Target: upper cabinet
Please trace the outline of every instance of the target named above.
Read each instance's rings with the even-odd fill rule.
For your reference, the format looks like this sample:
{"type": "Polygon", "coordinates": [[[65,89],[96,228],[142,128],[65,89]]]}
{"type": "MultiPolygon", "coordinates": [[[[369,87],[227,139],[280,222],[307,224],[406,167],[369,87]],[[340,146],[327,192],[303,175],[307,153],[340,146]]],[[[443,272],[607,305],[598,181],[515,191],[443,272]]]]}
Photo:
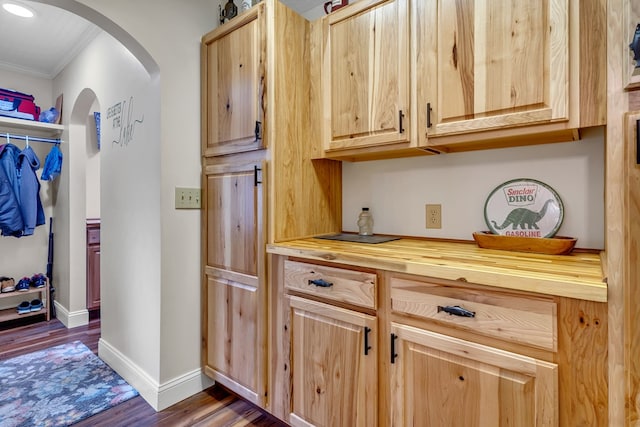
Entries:
{"type": "Polygon", "coordinates": [[[318,80],[323,92],[318,102],[323,108],[322,137],[325,157],[347,160],[361,160],[578,140],[580,128],[604,125],[606,120],[606,62],[592,59],[606,57],[606,0],[532,2],[523,0],[503,1],[462,0],[453,2],[441,0],[361,0],[323,18],[320,63],[322,72],[318,80]]]}
{"type": "Polygon", "coordinates": [[[412,0],[411,15],[412,38],[415,51],[412,64],[415,84],[417,132],[420,146],[445,152],[565,141],[579,139],[579,128],[605,124],[606,100],[606,75],[605,62],[592,59],[605,57],[606,5],[602,0],[571,2],[567,0],[550,0],[545,2],[464,0],[453,2],[412,0]]]}
{"type": "Polygon", "coordinates": [[[264,86],[264,41],[262,28],[263,22],[264,6],[260,5],[206,35],[202,40],[203,75],[207,76],[202,94],[203,111],[202,124],[206,137],[203,141],[203,152],[205,156],[213,156],[255,150],[263,147],[262,126],[264,111],[263,98],[264,86]]]}
{"type": "Polygon", "coordinates": [[[416,73],[420,129],[428,137],[482,130],[519,126],[543,122],[569,120],[569,6],[567,0],[550,0],[546,2],[533,2],[526,0],[500,1],[468,0],[449,2],[441,0],[415,0],[413,22],[417,56],[416,73]]]}
{"type": "Polygon", "coordinates": [[[409,37],[407,0],[361,0],[351,6],[339,10],[325,17],[322,27],[323,35],[322,64],[323,144],[326,152],[341,151],[365,147],[389,146],[405,148],[411,144],[410,132],[409,89],[409,37]]]}

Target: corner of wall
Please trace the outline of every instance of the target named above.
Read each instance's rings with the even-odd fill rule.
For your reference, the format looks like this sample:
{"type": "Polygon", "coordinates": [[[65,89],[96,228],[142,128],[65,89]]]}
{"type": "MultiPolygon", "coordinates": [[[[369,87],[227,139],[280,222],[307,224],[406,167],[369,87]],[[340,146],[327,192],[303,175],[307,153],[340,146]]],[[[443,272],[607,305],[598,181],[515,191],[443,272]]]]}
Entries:
{"type": "Polygon", "coordinates": [[[213,385],[213,381],[204,375],[200,369],[193,370],[162,384],[153,379],[143,370],[104,339],[100,338],[98,345],[98,355],[104,361],[138,391],[144,400],[157,411],[161,411],[184,399],[189,397],[213,385]]]}

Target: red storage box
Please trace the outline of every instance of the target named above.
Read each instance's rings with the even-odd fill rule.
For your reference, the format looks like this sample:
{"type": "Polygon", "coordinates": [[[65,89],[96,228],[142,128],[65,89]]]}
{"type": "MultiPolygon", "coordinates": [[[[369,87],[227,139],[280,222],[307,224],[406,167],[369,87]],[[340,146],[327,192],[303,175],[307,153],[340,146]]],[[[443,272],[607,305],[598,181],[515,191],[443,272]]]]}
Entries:
{"type": "Polygon", "coordinates": [[[8,89],[0,88],[0,115],[31,120],[39,120],[40,108],[35,103],[35,98],[31,95],[8,89]]]}

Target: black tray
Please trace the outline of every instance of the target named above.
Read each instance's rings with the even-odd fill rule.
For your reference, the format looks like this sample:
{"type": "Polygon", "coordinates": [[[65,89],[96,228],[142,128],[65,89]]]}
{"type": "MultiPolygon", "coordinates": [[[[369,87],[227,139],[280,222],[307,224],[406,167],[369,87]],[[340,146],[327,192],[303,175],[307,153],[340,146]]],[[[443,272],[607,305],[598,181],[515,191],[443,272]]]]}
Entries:
{"type": "Polygon", "coordinates": [[[359,243],[376,244],[400,239],[400,237],[389,236],[381,235],[371,235],[365,236],[357,234],[342,233],[338,234],[319,236],[315,237],[319,239],[333,240],[353,242],[359,243]]]}

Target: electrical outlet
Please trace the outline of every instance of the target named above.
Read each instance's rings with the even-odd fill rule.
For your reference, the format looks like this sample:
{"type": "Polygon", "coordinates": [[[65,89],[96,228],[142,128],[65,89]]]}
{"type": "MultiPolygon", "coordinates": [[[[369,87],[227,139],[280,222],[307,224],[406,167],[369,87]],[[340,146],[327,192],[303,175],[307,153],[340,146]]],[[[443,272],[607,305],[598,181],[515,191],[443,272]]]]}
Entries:
{"type": "Polygon", "coordinates": [[[426,204],[426,229],[442,229],[441,208],[441,204],[426,204]]]}
{"type": "Polygon", "coordinates": [[[175,209],[201,209],[201,189],[197,188],[181,188],[175,187],[175,209]]]}

